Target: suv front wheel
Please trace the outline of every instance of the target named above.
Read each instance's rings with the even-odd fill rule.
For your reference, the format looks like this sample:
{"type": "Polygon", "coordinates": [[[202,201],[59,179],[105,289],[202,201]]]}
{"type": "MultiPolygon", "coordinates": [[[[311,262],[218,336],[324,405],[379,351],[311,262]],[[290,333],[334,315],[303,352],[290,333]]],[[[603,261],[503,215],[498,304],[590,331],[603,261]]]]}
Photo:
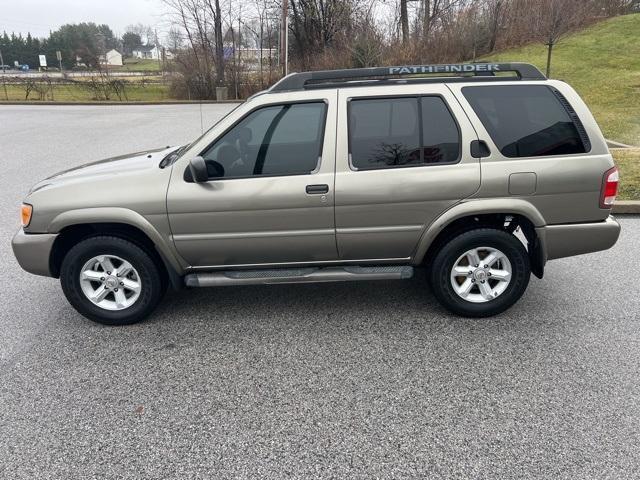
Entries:
{"type": "Polygon", "coordinates": [[[61,266],[60,279],[64,294],[75,309],[84,316],[96,322],[108,325],[124,325],[136,323],[150,314],[162,298],[165,288],[160,269],[149,253],[132,242],[118,237],[104,236],[96,236],[84,240],[75,245],[66,255],[61,266]]]}
{"type": "Polygon", "coordinates": [[[510,308],[522,295],[526,289],[530,276],[530,265],[528,253],[521,242],[513,235],[503,231],[489,228],[483,228],[462,233],[442,246],[433,259],[429,278],[432,289],[437,299],[449,310],[458,315],[469,317],[485,317],[498,314],[510,308]]]}

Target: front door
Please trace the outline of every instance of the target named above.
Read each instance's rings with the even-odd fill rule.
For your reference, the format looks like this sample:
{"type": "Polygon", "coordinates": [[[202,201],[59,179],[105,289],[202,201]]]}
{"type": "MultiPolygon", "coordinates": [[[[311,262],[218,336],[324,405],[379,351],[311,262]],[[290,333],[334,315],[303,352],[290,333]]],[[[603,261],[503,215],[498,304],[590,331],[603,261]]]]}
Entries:
{"type": "Polygon", "coordinates": [[[328,118],[335,118],[336,96],[334,91],[328,98],[299,102],[266,103],[248,112],[200,153],[207,163],[210,179],[206,183],[191,182],[184,162],[175,164],[168,192],[167,204],[170,224],[176,249],[192,267],[242,266],[315,262],[336,260],[333,183],[335,163],[335,135],[325,127],[328,118]]]}
{"type": "Polygon", "coordinates": [[[419,84],[400,87],[373,87],[356,91],[345,89],[339,91],[338,139],[335,188],[336,194],[336,234],[340,257],[344,260],[366,260],[393,259],[403,263],[413,256],[420,239],[427,226],[446,210],[478,190],[480,183],[480,162],[470,156],[470,143],[478,137],[461,107],[445,84],[419,84]]]}

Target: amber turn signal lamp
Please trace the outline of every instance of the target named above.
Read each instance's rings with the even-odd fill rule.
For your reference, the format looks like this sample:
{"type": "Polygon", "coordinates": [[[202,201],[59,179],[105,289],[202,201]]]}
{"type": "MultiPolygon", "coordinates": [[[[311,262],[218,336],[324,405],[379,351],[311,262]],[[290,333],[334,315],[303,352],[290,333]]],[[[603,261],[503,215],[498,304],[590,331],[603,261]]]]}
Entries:
{"type": "Polygon", "coordinates": [[[21,222],[23,227],[27,227],[29,224],[31,219],[33,207],[31,205],[27,204],[23,204],[21,208],[21,222]]]}

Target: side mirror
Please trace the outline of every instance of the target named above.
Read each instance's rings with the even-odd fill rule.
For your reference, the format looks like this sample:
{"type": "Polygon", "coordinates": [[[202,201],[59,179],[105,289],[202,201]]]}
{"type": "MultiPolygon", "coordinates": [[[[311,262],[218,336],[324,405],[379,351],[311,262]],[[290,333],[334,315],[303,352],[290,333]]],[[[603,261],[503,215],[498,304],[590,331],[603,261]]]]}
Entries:
{"type": "Polygon", "coordinates": [[[189,167],[190,172],[194,182],[199,183],[206,182],[209,178],[206,164],[204,159],[200,156],[196,156],[190,160],[189,167]]]}

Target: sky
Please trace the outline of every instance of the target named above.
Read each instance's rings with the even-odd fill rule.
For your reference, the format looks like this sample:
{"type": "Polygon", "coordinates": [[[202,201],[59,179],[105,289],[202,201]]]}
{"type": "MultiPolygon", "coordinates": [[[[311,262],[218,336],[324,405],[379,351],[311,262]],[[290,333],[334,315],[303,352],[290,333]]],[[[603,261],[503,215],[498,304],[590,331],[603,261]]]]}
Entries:
{"type": "Polygon", "coordinates": [[[5,29],[8,34],[22,32],[25,36],[28,31],[35,37],[48,37],[49,31],[54,30],[66,23],[93,22],[98,24],[105,23],[109,25],[117,36],[125,32],[125,27],[131,24],[141,23],[158,29],[159,33],[167,30],[168,22],[163,14],[164,10],[160,0],[0,0],[0,34],[5,29]]]}

